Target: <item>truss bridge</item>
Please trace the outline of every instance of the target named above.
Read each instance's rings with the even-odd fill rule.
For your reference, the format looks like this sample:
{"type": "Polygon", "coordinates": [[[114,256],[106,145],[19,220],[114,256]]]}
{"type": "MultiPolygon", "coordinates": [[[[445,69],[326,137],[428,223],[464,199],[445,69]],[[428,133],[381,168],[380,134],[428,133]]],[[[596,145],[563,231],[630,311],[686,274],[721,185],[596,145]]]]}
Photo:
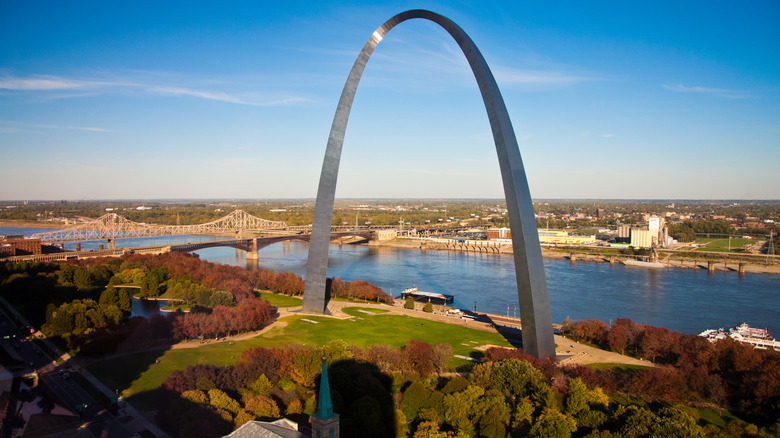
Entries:
{"type": "Polygon", "coordinates": [[[230,232],[275,230],[286,230],[297,229],[302,227],[290,227],[283,221],[272,221],[256,217],[241,210],[236,210],[231,213],[219,219],[207,223],[195,225],[157,225],[133,222],[115,213],[108,213],[92,221],[64,229],[55,231],[33,234],[31,238],[38,238],[45,242],[62,242],[156,236],[198,234],[214,234],[230,232]]]}
{"type": "MultiPolygon", "coordinates": [[[[161,254],[171,252],[188,252],[217,247],[232,247],[246,252],[247,259],[259,259],[258,251],[268,246],[282,242],[297,241],[310,242],[311,233],[298,233],[296,234],[282,234],[274,236],[217,240],[200,242],[121,248],[114,248],[80,251],[66,251],[46,254],[15,256],[5,259],[11,261],[30,261],[53,262],[98,257],[119,257],[125,254],[161,254]]],[[[371,240],[376,237],[375,232],[367,229],[358,230],[331,232],[329,241],[341,244],[346,238],[361,238],[357,240],[371,240]]]]}

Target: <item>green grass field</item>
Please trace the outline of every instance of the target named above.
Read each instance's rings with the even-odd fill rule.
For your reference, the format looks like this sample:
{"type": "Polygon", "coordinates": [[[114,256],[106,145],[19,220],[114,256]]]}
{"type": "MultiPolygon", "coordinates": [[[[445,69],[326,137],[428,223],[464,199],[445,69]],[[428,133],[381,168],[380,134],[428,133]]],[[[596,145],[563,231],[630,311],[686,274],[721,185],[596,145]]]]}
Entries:
{"type": "MultiPolygon", "coordinates": [[[[195,348],[148,351],[96,362],[87,368],[110,388],[118,389],[132,404],[141,409],[155,409],[155,391],[173,370],[196,364],[230,365],[236,362],[243,351],[256,347],[280,347],[288,344],[323,345],[334,339],[340,339],[363,348],[373,344],[388,344],[399,347],[405,344],[408,340],[415,339],[434,344],[445,342],[452,344],[453,354],[469,356],[476,347],[487,344],[511,346],[501,335],[460,326],[397,315],[382,314],[382,309],[348,307],[343,310],[354,318],[342,320],[317,316],[289,316],[281,319],[289,324],[285,327],[276,327],[262,335],[244,341],[212,343],[195,348]]],[[[464,359],[453,358],[448,365],[453,368],[470,363],[464,359]]]]}
{"type": "Polygon", "coordinates": [[[302,305],[302,300],[301,298],[277,294],[272,293],[268,292],[261,292],[260,297],[270,302],[271,305],[278,308],[297,307],[302,305]]]}
{"type": "Polygon", "coordinates": [[[696,249],[696,251],[719,251],[717,252],[741,251],[745,245],[755,243],[755,241],[750,239],[736,238],[729,239],[727,238],[703,238],[698,240],[694,243],[701,244],[705,244],[707,245],[696,249]]]}

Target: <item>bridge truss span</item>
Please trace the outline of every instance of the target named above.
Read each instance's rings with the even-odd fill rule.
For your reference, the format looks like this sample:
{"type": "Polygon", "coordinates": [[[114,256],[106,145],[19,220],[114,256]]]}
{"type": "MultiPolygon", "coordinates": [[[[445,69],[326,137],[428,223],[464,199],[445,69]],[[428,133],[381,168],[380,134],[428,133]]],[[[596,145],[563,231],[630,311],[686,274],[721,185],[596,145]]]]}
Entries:
{"type": "Polygon", "coordinates": [[[214,234],[239,231],[282,230],[288,229],[287,223],[280,221],[272,221],[256,217],[241,210],[237,210],[217,220],[202,224],[192,225],[158,225],[133,222],[115,213],[108,213],[92,221],[61,230],[34,234],[31,238],[38,238],[46,242],[61,242],[156,236],[198,234],[214,234]]]}

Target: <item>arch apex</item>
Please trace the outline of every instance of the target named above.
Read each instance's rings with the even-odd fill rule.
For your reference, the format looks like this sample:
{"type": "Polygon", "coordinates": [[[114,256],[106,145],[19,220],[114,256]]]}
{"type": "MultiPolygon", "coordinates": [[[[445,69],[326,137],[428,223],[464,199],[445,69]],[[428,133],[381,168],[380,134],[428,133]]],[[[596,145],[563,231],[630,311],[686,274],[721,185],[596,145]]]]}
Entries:
{"type": "Polygon", "coordinates": [[[512,234],[516,279],[523,330],[523,347],[530,354],[538,358],[555,358],[555,348],[546,280],[534,213],[525,171],[512,125],[499,88],[483,56],[466,32],[451,20],[437,13],[423,9],[411,9],[395,15],[375,30],[359,54],[350,72],[342,92],[333,121],[328,141],[318,189],[306,273],[303,307],[305,312],[324,313],[326,305],[326,278],[329,238],[338,172],[345,131],[357,87],[368,60],[376,47],[390,30],[404,21],[420,18],[436,23],[450,34],[463,52],[476,79],[489,119],[498,157],[512,234]]]}

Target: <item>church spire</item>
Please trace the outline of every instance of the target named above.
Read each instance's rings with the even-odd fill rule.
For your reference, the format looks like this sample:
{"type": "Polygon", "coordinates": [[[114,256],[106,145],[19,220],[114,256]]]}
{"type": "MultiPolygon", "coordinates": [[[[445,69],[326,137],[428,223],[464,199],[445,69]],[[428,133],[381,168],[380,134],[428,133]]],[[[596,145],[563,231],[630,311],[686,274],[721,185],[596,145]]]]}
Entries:
{"type": "Polygon", "coordinates": [[[340,422],[339,415],[333,412],[333,407],[331,399],[330,389],[325,358],[323,358],[317,412],[312,415],[311,419],[313,438],[339,438],[339,424],[340,422]]]}
{"type": "Polygon", "coordinates": [[[323,359],[322,366],[319,394],[318,402],[317,417],[323,420],[326,420],[334,416],[331,398],[326,363],[323,359]]]}

